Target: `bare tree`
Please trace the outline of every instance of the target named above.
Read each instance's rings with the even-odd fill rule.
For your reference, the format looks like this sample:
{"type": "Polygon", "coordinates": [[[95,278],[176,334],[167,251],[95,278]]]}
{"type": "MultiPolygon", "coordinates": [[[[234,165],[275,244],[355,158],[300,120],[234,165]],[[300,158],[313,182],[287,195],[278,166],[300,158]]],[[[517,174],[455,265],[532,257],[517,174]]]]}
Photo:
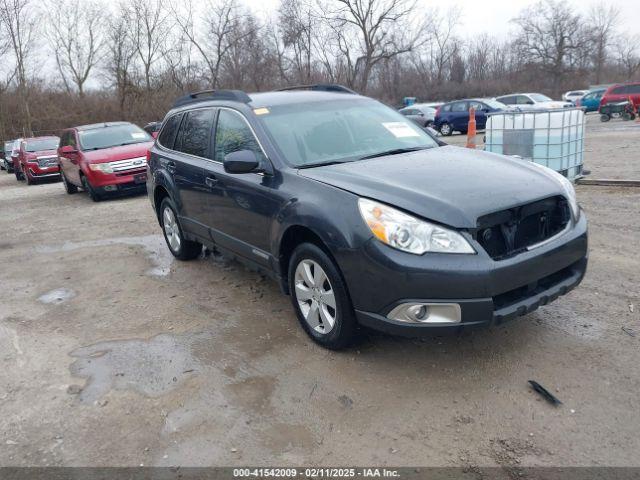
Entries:
{"type": "Polygon", "coordinates": [[[16,75],[23,114],[23,131],[25,135],[32,135],[32,123],[29,100],[29,95],[27,81],[27,64],[33,43],[36,20],[35,16],[25,14],[29,4],[29,0],[0,0],[0,23],[6,30],[13,53],[15,57],[16,67],[16,75]]]}
{"type": "Polygon", "coordinates": [[[304,0],[283,0],[279,10],[279,22],[281,26],[282,39],[284,47],[291,51],[291,55],[289,61],[293,66],[296,73],[297,81],[301,83],[311,83],[312,67],[314,48],[314,38],[317,33],[316,28],[318,20],[313,11],[313,7],[309,3],[304,0]]]}
{"type": "Polygon", "coordinates": [[[334,0],[338,7],[328,13],[327,18],[336,37],[337,45],[344,57],[346,64],[348,84],[366,93],[372,71],[378,63],[412,51],[425,41],[425,30],[423,24],[416,25],[412,22],[415,11],[415,1],[409,0],[334,0]]]}
{"type": "Polygon", "coordinates": [[[115,89],[118,101],[118,107],[121,117],[126,118],[126,107],[127,100],[134,87],[134,80],[133,63],[137,50],[133,39],[129,34],[134,27],[132,20],[126,15],[110,17],[107,24],[106,39],[106,44],[105,69],[108,81],[115,89]]]}
{"type": "Polygon", "coordinates": [[[582,17],[572,12],[572,8],[568,4],[558,0],[544,0],[523,10],[521,14],[513,20],[520,30],[515,42],[519,54],[526,60],[537,65],[551,78],[553,87],[557,88],[568,71],[582,60],[588,50],[590,39],[582,17]]]}
{"type": "Polygon", "coordinates": [[[591,7],[588,16],[588,22],[593,45],[591,49],[593,61],[595,78],[595,84],[601,84],[603,69],[606,60],[609,47],[614,43],[615,37],[614,32],[619,20],[620,12],[615,6],[607,6],[602,2],[591,7]]]}
{"type": "Polygon", "coordinates": [[[128,22],[133,25],[133,29],[129,34],[133,38],[137,57],[142,65],[144,83],[147,91],[151,91],[152,75],[152,70],[157,61],[161,58],[168,32],[171,28],[168,4],[167,0],[127,0],[125,8],[125,14],[128,18],[128,22]]]}
{"type": "Polygon", "coordinates": [[[622,36],[615,45],[617,61],[624,71],[625,78],[629,80],[636,79],[640,76],[640,35],[637,34],[632,36],[628,35],[622,36]]]}
{"type": "Polygon", "coordinates": [[[94,1],[88,0],[58,0],[49,2],[46,14],[48,19],[46,32],[58,66],[59,71],[67,90],[70,90],[67,76],[71,79],[81,97],[84,97],[84,86],[94,68],[100,60],[103,44],[102,13],[102,7],[94,1]]]}
{"type": "Polygon", "coordinates": [[[203,7],[203,13],[197,16],[191,0],[187,0],[182,11],[174,10],[176,21],[184,34],[188,38],[200,55],[206,67],[207,73],[207,82],[213,89],[218,87],[222,65],[232,48],[254,32],[245,31],[238,35],[233,34],[238,32],[243,21],[249,14],[243,12],[236,0],[221,0],[217,2],[213,0],[205,0],[203,7]],[[196,25],[195,17],[202,18],[196,25]]]}

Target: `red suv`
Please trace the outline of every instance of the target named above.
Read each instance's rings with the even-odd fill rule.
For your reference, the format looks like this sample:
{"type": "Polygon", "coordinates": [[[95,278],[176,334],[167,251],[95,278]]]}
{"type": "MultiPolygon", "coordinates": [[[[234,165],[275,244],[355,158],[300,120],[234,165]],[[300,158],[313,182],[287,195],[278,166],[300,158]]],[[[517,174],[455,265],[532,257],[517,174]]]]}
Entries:
{"type": "Polygon", "coordinates": [[[62,131],[58,154],[63,183],[67,192],[71,194],[76,193],[79,187],[88,192],[93,201],[98,201],[111,193],[144,191],[146,187],[147,152],[152,145],[152,137],[140,128],[128,122],[109,122],[75,127],[62,131]]]}
{"type": "Polygon", "coordinates": [[[45,136],[41,137],[26,138],[22,140],[14,162],[14,172],[18,180],[26,180],[27,184],[31,185],[35,183],[40,179],[50,178],[59,176],[59,168],[57,154],[57,150],[60,139],[56,136],[45,136]]]}
{"type": "Polygon", "coordinates": [[[600,106],[610,103],[622,102],[631,99],[636,109],[640,108],[640,83],[636,82],[633,83],[619,84],[611,86],[606,90],[600,101],[600,106]]]}

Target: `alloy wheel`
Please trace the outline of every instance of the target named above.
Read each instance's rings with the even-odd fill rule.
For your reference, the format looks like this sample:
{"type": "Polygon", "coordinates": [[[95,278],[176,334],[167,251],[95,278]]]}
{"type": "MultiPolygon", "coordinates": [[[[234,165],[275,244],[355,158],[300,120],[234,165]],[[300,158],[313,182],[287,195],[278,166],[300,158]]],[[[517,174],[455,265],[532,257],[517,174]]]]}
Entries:
{"type": "Polygon", "coordinates": [[[309,259],[304,259],[297,265],[294,278],[295,284],[295,297],[301,312],[305,320],[312,329],[321,334],[327,334],[332,330],[335,324],[337,315],[336,298],[333,289],[326,273],[318,263],[309,259]]]}
{"type": "Polygon", "coordinates": [[[163,226],[166,237],[170,247],[174,252],[178,252],[180,250],[181,242],[180,232],[175,215],[172,209],[167,206],[163,212],[163,226]]]}

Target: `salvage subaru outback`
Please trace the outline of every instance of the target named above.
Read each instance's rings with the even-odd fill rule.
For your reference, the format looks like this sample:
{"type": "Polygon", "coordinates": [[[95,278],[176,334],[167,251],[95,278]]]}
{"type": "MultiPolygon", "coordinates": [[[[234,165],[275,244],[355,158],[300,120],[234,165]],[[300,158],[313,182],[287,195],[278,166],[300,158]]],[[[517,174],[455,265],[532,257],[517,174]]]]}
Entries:
{"type": "Polygon", "coordinates": [[[181,261],[198,257],[204,245],[231,256],[275,278],[290,297],[301,325],[314,341],[333,350],[347,346],[360,324],[394,334],[417,336],[439,329],[495,324],[529,313],[579,285],[587,267],[587,220],[577,203],[572,184],[559,173],[520,159],[446,145],[398,113],[376,101],[336,85],[314,85],[256,94],[227,90],[200,92],[178,99],[166,118],[149,156],[148,193],[170,251],[181,261]]]}

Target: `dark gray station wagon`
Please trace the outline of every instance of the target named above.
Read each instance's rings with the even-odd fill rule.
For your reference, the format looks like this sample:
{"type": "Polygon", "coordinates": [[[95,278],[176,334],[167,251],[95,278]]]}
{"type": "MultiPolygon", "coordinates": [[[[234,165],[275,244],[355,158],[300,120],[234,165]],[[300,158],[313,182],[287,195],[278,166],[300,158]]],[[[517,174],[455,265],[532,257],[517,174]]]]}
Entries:
{"type": "Polygon", "coordinates": [[[169,248],[176,257],[183,260],[198,258],[203,246],[214,247],[273,277],[290,297],[302,327],[318,343],[331,349],[347,346],[360,324],[394,334],[419,335],[441,328],[452,329],[498,323],[526,314],[564,294],[580,283],[587,267],[587,221],[576,201],[573,186],[562,175],[523,160],[445,145],[397,112],[376,101],[336,85],[316,85],[248,95],[240,91],[208,91],[181,97],[165,118],[158,138],[150,153],[147,189],[169,248]]]}

